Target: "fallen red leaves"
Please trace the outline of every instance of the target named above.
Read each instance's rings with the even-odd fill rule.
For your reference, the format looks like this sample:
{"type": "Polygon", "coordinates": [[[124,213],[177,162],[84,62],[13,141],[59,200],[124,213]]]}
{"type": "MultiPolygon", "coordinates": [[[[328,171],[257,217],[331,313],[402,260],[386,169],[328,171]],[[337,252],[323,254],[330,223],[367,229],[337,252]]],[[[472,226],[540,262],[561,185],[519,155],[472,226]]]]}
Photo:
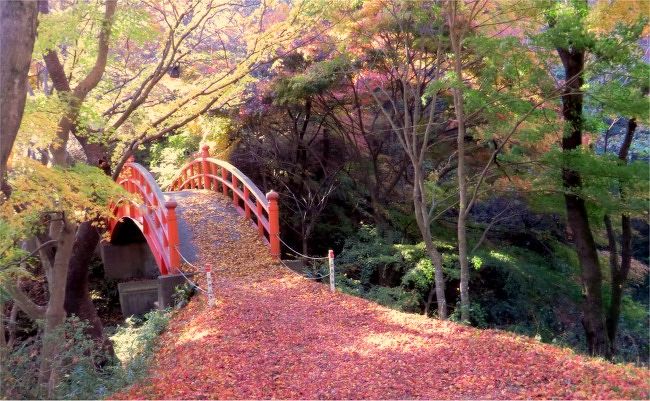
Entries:
{"type": "Polygon", "coordinates": [[[264,399],[268,398],[313,399],[498,398],[505,399],[554,398],[588,399],[632,398],[647,399],[650,395],[649,372],[626,365],[616,365],[575,354],[569,350],[542,344],[530,338],[493,330],[481,330],[391,310],[362,299],[340,294],[331,294],[326,286],[308,281],[287,272],[268,257],[268,250],[257,238],[255,232],[222,200],[204,193],[197,201],[196,215],[186,217],[195,222],[195,238],[202,262],[211,261],[215,269],[228,269],[215,274],[217,305],[208,309],[204,295],[198,297],[177,314],[159,342],[159,349],[148,379],[114,396],[118,398],[211,399],[264,399]]]}

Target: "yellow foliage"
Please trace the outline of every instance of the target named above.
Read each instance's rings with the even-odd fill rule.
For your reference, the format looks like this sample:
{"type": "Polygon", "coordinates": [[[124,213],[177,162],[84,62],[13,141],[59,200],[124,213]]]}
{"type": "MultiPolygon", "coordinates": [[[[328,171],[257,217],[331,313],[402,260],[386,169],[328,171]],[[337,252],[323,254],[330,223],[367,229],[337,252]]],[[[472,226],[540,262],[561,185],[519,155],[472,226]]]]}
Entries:
{"type": "Polygon", "coordinates": [[[12,187],[12,194],[8,201],[0,205],[0,218],[5,226],[0,243],[9,244],[25,239],[42,230],[47,222],[47,216],[53,218],[64,213],[68,221],[79,223],[85,221],[97,219],[97,224],[101,226],[104,219],[111,217],[109,204],[123,198],[131,199],[131,195],[118,185],[100,169],[83,164],[79,164],[69,168],[49,168],[29,159],[21,159],[15,163],[10,175],[10,183],[12,187]]]}
{"type": "Polygon", "coordinates": [[[17,154],[21,154],[28,148],[46,148],[55,141],[58,123],[65,111],[66,105],[59,96],[46,96],[42,93],[35,96],[31,96],[27,97],[25,108],[14,149],[17,154]]]}
{"type": "MultiPolygon", "coordinates": [[[[591,30],[598,33],[605,33],[613,30],[618,22],[628,23],[636,21],[639,17],[650,17],[650,0],[599,0],[590,12],[588,21],[591,30]]],[[[644,31],[645,36],[650,32],[647,25],[644,31]]]]}

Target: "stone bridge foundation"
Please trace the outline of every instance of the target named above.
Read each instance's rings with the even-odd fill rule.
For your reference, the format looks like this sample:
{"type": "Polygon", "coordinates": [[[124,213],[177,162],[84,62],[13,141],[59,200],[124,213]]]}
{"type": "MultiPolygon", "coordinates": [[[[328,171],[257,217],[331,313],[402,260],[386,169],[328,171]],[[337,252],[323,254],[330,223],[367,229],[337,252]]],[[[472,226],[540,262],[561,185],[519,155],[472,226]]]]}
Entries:
{"type": "Polygon", "coordinates": [[[116,231],[111,242],[102,242],[100,246],[100,253],[104,266],[105,277],[119,281],[118,288],[121,310],[124,317],[135,315],[140,316],[156,308],[163,309],[173,305],[173,296],[176,287],[187,282],[182,275],[161,275],[153,255],[145,239],[137,227],[130,220],[125,220],[116,231]]]}

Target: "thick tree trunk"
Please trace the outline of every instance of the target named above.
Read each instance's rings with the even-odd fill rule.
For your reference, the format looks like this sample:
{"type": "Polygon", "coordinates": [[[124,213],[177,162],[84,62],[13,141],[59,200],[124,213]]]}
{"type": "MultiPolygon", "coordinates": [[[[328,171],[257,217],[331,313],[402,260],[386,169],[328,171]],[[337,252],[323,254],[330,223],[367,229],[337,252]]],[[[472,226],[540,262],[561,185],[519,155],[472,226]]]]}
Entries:
{"type": "MultiPolygon", "coordinates": [[[[593,355],[609,356],[610,348],[604,319],[602,293],[602,276],[596,246],[590,226],[585,201],[576,191],[582,187],[582,180],[579,172],[572,169],[570,165],[565,165],[562,170],[562,178],[565,191],[564,199],[566,207],[568,224],[572,232],[580,265],[584,299],[583,304],[583,325],[585,330],[588,352],[593,355]]],[[[557,48],[564,67],[566,80],[566,87],[562,96],[563,112],[565,123],[565,131],[562,141],[563,152],[569,154],[579,148],[582,143],[583,113],[583,95],[581,89],[583,82],[583,73],[585,54],[583,50],[557,48]]]]}
{"type": "Polygon", "coordinates": [[[96,340],[99,340],[107,351],[112,354],[113,353],[112,344],[105,336],[103,330],[103,324],[91,299],[89,289],[89,272],[88,268],[100,239],[100,236],[96,228],[92,226],[91,222],[83,222],[78,228],[72,251],[72,256],[69,263],[65,299],[65,309],[68,315],[74,314],[83,320],[87,320],[89,324],[87,334],[96,340]]]}
{"type": "Polygon", "coordinates": [[[0,1],[0,190],[8,197],[10,193],[10,189],[6,181],[7,165],[22,118],[26,99],[27,80],[36,33],[37,21],[37,2],[29,0],[12,0],[10,1],[0,1]]]}
{"type": "MultiPolygon", "coordinates": [[[[613,356],[616,352],[615,343],[620,315],[621,305],[625,283],[627,280],[631,264],[632,254],[632,234],[630,217],[626,215],[621,215],[621,262],[619,266],[618,261],[618,256],[616,253],[616,241],[609,216],[606,216],[606,224],[610,250],[611,290],[611,300],[606,321],[608,335],[610,343],[610,348],[613,356]],[[616,258],[614,263],[612,263],[611,254],[616,258]]],[[[628,125],[625,137],[618,156],[625,163],[627,163],[628,154],[637,126],[635,119],[630,119],[628,125]]],[[[624,184],[620,183],[619,191],[622,200],[624,200],[625,194],[624,184]]]]}

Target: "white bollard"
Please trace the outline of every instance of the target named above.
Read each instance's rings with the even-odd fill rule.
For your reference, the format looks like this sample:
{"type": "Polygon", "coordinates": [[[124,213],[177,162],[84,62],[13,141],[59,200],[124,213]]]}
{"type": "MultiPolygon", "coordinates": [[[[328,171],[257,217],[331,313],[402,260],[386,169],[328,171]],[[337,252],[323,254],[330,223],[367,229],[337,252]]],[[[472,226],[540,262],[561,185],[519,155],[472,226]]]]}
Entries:
{"type": "Polygon", "coordinates": [[[333,250],[330,249],[328,253],[329,270],[329,274],[330,288],[331,292],[335,292],[335,275],[334,258],[334,254],[333,250]]]}
{"type": "Polygon", "coordinates": [[[212,280],[211,265],[210,263],[206,263],[205,268],[206,274],[207,286],[208,306],[211,307],[215,304],[214,300],[213,285],[212,280]]]}

